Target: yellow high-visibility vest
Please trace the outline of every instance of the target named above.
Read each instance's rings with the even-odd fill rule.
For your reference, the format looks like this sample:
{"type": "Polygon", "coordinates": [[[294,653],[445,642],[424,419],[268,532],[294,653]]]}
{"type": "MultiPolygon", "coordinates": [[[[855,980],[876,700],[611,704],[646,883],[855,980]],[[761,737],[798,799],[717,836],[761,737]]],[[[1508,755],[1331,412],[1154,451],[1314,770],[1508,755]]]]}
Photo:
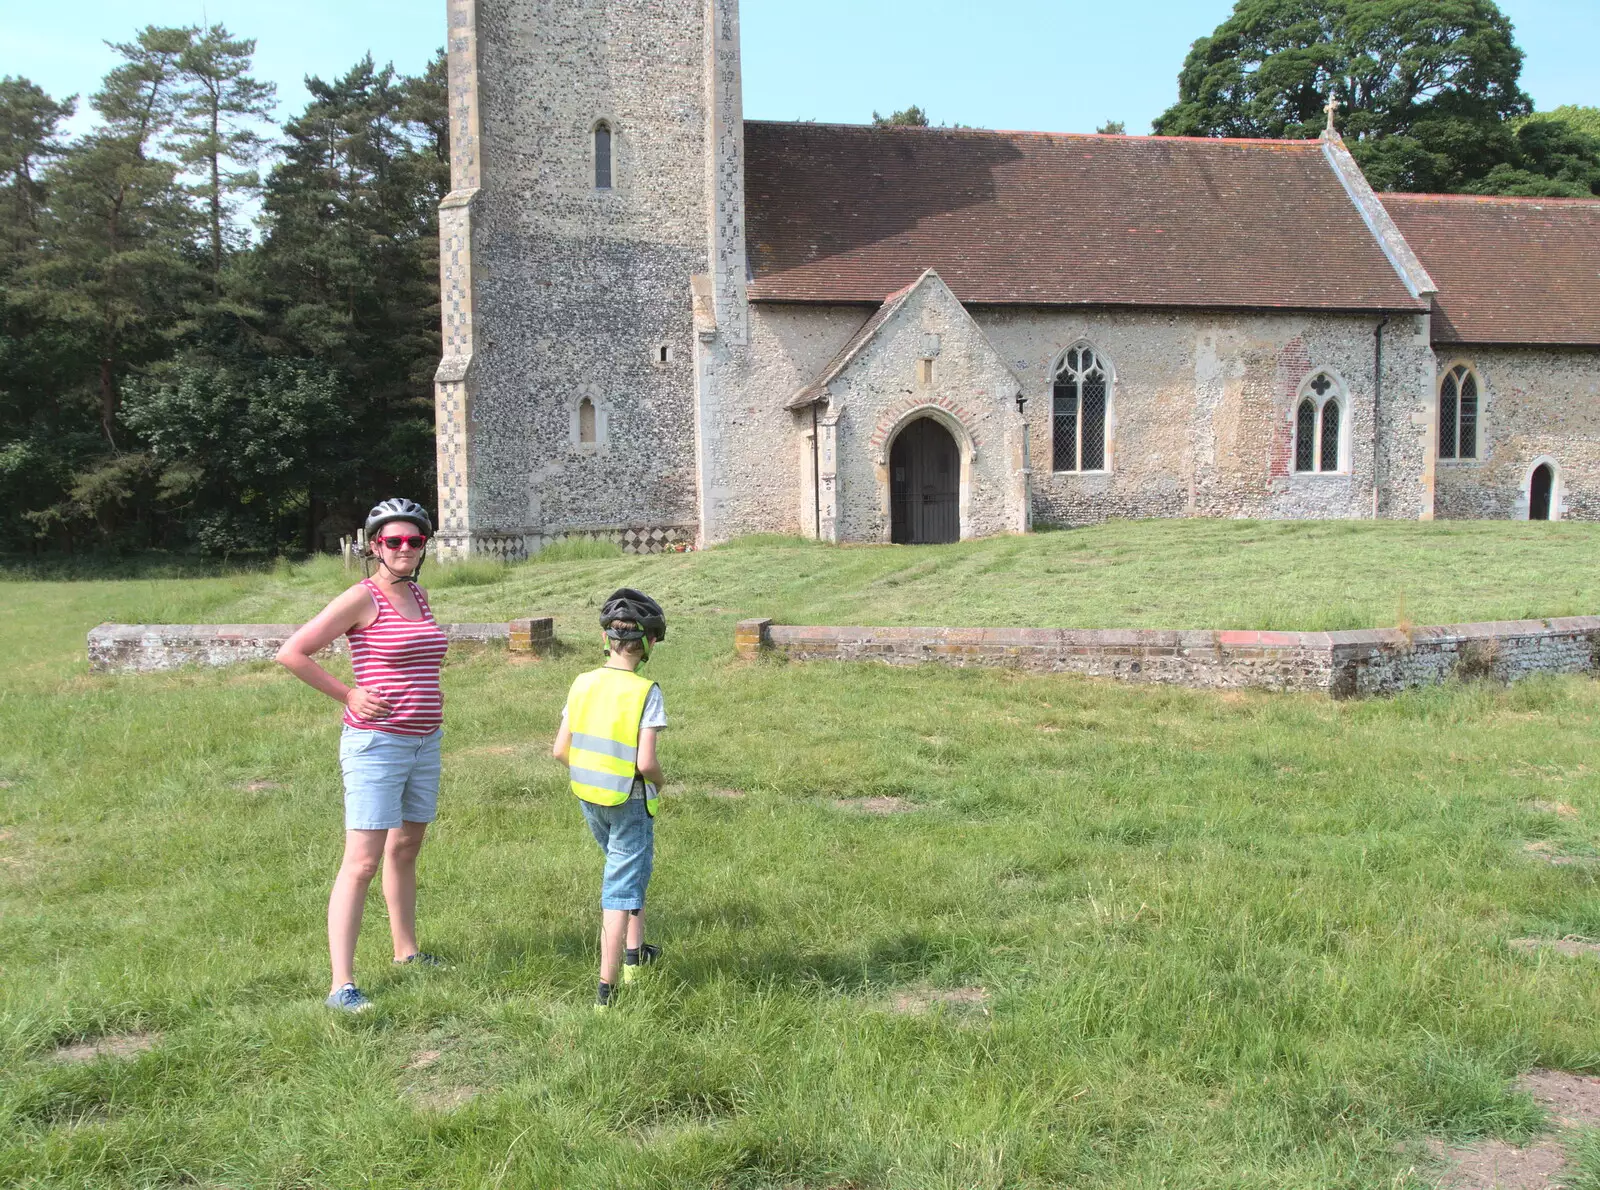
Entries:
{"type": "MultiPolygon", "coordinates": [[[[601,668],[579,675],[571,688],[567,704],[568,724],[571,734],[569,765],[572,793],[594,804],[612,806],[626,803],[638,774],[637,761],[642,716],[648,696],[656,683],[633,672],[616,668],[601,668]]],[[[645,803],[648,813],[654,817],[659,799],[650,795],[645,803]]]]}

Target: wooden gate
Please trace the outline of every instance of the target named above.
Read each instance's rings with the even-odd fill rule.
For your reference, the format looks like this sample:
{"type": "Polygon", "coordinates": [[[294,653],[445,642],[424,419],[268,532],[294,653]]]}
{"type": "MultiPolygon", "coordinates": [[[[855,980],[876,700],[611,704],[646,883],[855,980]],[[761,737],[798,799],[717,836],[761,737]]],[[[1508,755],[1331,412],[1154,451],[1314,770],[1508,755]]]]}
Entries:
{"type": "Polygon", "coordinates": [[[957,444],[950,433],[934,419],[923,417],[908,424],[895,439],[890,456],[891,488],[891,541],[903,544],[934,544],[960,540],[959,503],[960,466],[957,444]]]}

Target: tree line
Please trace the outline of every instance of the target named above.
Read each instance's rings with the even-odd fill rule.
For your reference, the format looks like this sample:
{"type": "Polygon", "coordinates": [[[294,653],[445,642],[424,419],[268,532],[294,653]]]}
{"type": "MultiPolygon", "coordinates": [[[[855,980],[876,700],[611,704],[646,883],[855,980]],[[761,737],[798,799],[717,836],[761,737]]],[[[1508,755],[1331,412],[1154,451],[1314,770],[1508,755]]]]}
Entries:
{"type": "Polygon", "coordinates": [[[308,79],[308,106],[279,128],[270,123],[275,89],[251,76],[254,43],[214,26],[145,29],[115,49],[119,61],[88,101],[95,125],[75,139],[62,134],[78,100],[55,100],[25,78],[0,79],[0,508],[0,551],[165,548],[229,555],[321,548],[351,525],[373,494],[426,493],[432,489],[432,370],[439,354],[436,207],[449,187],[446,81],[442,54],[418,77],[406,77],[365,58],[336,80],[308,79]]]}
{"type": "MultiPolygon", "coordinates": [[[[119,61],[89,100],[94,127],[71,139],[62,132],[79,101],[54,99],[23,77],[0,79],[0,508],[0,551],[159,548],[231,555],[326,548],[377,495],[433,492],[431,375],[439,353],[436,205],[448,190],[447,87],[442,53],[415,78],[363,59],[334,81],[308,78],[309,104],[280,127],[273,124],[274,87],[251,76],[254,42],[217,26],[148,28],[115,49],[119,61]]],[[[1229,19],[1193,45],[1180,73],[1178,101],[1155,121],[1156,134],[1304,138],[1322,131],[1329,94],[1341,100],[1340,129],[1377,189],[1573,196],[1600,194],[1600,109],[1575,107],[1537,114],[1519,84],[1523,55],[1494,0],[1239,0],[1229,19]]],[[[917,106],[874,118],[878,124],[927,124],[927,113],[917,106]]]]}

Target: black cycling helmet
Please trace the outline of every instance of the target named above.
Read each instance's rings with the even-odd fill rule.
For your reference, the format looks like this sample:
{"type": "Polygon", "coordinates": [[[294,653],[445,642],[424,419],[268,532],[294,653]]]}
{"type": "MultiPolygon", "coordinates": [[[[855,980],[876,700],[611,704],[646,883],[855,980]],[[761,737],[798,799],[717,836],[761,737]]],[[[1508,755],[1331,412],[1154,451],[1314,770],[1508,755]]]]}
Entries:
{"type": "Polygon", "coordinates": [[[601,608],[600,623],[608,639],[616,641],[630,641],[644,639],[654,642],[664,640],[666,633],[666,622],[663,610],[655,600],[635,589],[621,588],[611,594],[601,608]],[[636,628],[613,628],[616,622],[629,622],[636,624],[636,628]]]}
{"type": "Polygon", "coordinates": [[[432,522],[425,508],[416,502],[402,498],[389,498],[376,505],[370,510],[365,523],[365,536],[370,541],[385,524],[394,521],[407,521],[418,525],[426,536],[433,536],[432,522]]]}

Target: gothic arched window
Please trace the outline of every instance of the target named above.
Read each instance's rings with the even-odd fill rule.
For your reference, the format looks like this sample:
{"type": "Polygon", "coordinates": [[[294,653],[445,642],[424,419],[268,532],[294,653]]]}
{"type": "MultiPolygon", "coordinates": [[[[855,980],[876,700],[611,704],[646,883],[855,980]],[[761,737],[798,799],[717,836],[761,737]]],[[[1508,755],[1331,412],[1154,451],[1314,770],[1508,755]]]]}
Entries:
{"type": "Polygon", "coordinates": [[[596,189],[612,189],[612,129],[608,122],[602,121],[594,126],[594,184],[596,189]]]}
{"type": "Polygon", "coordinates": [[[1342,457],[1345,431],[1344,422],[1345,404],[1338,384],[1327,372],[1319,372],[1307,384],[1297,407],[1295,420],[1294,469],[1297,473],[1338,472],[1345,469],[1342,457]]]}
{"type": "Polygon", "coordinates": [[[1475,375],[1467,365],[1457,365],[1446,373],[1440,384],[1438,454],[1439,459],[1476,459],[1478,455],[1479,386],[1475,375]]]}
{"type": "Polygon", "coordinates": [[[1107,451],[1107,430],[1111,390],[1110,371],[1090,346],[1078,344],[1062,356],[1053,376],[1052,467],[1056,472],[1101,471],[1106,469],[1107,451]]]}
{"type": "Polygon", "coordinates": [[[578,410],[579,444],[591,444],[597,441],[597,431],[596,410],[593,402],[589,397],[585,397],[579,402],[578,410]]]}

